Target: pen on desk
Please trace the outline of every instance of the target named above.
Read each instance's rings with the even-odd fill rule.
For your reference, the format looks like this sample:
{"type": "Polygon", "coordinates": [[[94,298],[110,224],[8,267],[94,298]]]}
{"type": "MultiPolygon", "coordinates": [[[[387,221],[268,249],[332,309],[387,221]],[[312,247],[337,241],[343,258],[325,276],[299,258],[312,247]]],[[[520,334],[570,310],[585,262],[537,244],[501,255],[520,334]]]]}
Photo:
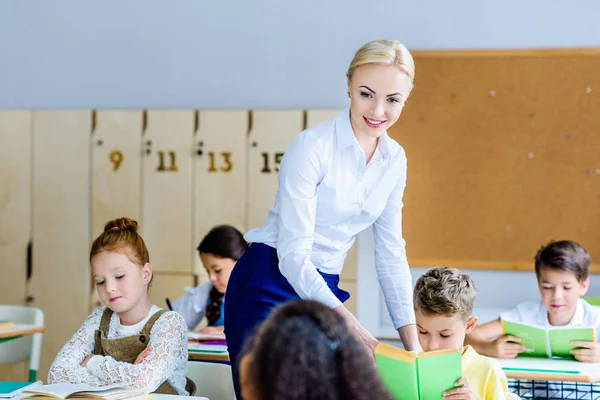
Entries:
{"type": "Polygon", "coordinates": [[[168,297],[166,299],[166,303],[170,311],[173,311],[173,308],[171,303],[168,297]]]}

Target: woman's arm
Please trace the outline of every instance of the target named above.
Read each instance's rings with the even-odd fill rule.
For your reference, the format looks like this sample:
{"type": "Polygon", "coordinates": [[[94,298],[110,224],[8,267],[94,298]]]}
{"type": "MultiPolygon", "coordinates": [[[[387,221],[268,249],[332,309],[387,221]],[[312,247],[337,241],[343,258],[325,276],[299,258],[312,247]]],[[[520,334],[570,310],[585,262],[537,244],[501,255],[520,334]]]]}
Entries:
{"type": "Polygon", "coordinates": [[[113,358],[108,356],[95,356],[88,361],[87,367],[93,375],[105,382],[105,384],[121,384],[128,387],[144,389],[151,393],[172,375],[174,369],[181,365],[185,366],[187,359],[187,331],[185,322],[181,316],[174,312],[167,312],[157,319],[151,331],[148,346],[151,350],[147,356],[138,364],[133,364],[117,361],[113,358]]]}
{"type": "Polygon", "coordinates": [[[68,342],[64,345],[51,365],[48,375],[48,384],[58,383],[87,384],[94,386],[101,386],[106,384],[106,382],[91,374],[86,368],[81,366],[81,364],[87,356],[93,354],[95,341],[95,330],[99,328],[101,317],[106,307],[100,307],[87,317],[83,324],[68,342]]]}
{"type": "Polygon", "coordinates": [[[377,274],[394,327],[397,329],[405,347],[409,350],[420,350],[416,328],[412,294],[413,296],[412,280],[406,255],[405,242],[402,236],[402,210],[403,204],[402,199],[406,182],[406,159],[401,148],[400,153],[394,161],[396,165],[390,168],[390,173],[397,174],[398,178],[396,184],[387,201],[382,213],[373,225],[375,248],[375,265],[377,274]]]}

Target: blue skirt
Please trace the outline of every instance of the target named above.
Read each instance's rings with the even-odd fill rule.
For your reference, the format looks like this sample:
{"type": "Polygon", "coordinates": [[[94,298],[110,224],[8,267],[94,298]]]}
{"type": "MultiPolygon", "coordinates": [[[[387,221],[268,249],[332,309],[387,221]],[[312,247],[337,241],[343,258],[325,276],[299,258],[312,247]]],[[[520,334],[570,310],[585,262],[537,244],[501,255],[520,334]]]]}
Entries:
{"type": "MultiPolygon", "coordinates": [[[[293,288],[279,270],[279,262],[276,249],[261,243],[252,243],[238,261],[233,269],[227,286],[225,304],[225,322],[224,327],[231,364],[233,378],[237,399],[242,399],[239,388],[238,373],[238,357],[245,340],[268,315],[273,308],[286,301],[300,298],[293,288]]],[[[330,289],[341,302],[345,302],[350,296],[348,292],[338,289],[339,275],[326,274],[319,271],[330,289]]]]}

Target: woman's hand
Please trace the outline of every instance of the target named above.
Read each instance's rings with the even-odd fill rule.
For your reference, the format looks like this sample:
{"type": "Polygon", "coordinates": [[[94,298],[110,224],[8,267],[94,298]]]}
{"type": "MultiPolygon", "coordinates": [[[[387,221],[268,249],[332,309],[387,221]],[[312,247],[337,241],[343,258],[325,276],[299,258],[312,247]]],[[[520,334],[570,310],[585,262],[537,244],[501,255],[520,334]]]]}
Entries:
{"type": "Polygon", "coordinates": [[[368,351],[374,359],[375,349],[379,343],[377,339],[367,330],[363,327],[352,313],[345,307],[345,306],[341,305],[333,309],[341,314],[344,318],[350,331],[364,344],[368,351]]]}
{"type": "Polygon", "coordinates": [[[398,328],[398,332],[404,348],[409,351],[416,353],[423,351],[419,341],[416,326],[415,324],[411,324],[398,328]]]}

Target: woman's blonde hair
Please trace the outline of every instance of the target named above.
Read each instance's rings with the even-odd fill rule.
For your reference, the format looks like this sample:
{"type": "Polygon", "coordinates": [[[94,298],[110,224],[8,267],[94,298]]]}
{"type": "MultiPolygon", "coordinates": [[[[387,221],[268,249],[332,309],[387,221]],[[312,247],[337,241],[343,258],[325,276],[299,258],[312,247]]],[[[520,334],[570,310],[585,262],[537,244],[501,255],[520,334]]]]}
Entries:
{"type": "Polygon", "coordinates": [[[415,76],[415,67],[413,58],[408,49],[398,41],[394,40],[375,40],[367,43],[358,50],[351,62],[346,75],[349,81],[351,79],[354,72],[359,66],[366,64],[381,64],[397,66],[413,80],[415,76]]]}

